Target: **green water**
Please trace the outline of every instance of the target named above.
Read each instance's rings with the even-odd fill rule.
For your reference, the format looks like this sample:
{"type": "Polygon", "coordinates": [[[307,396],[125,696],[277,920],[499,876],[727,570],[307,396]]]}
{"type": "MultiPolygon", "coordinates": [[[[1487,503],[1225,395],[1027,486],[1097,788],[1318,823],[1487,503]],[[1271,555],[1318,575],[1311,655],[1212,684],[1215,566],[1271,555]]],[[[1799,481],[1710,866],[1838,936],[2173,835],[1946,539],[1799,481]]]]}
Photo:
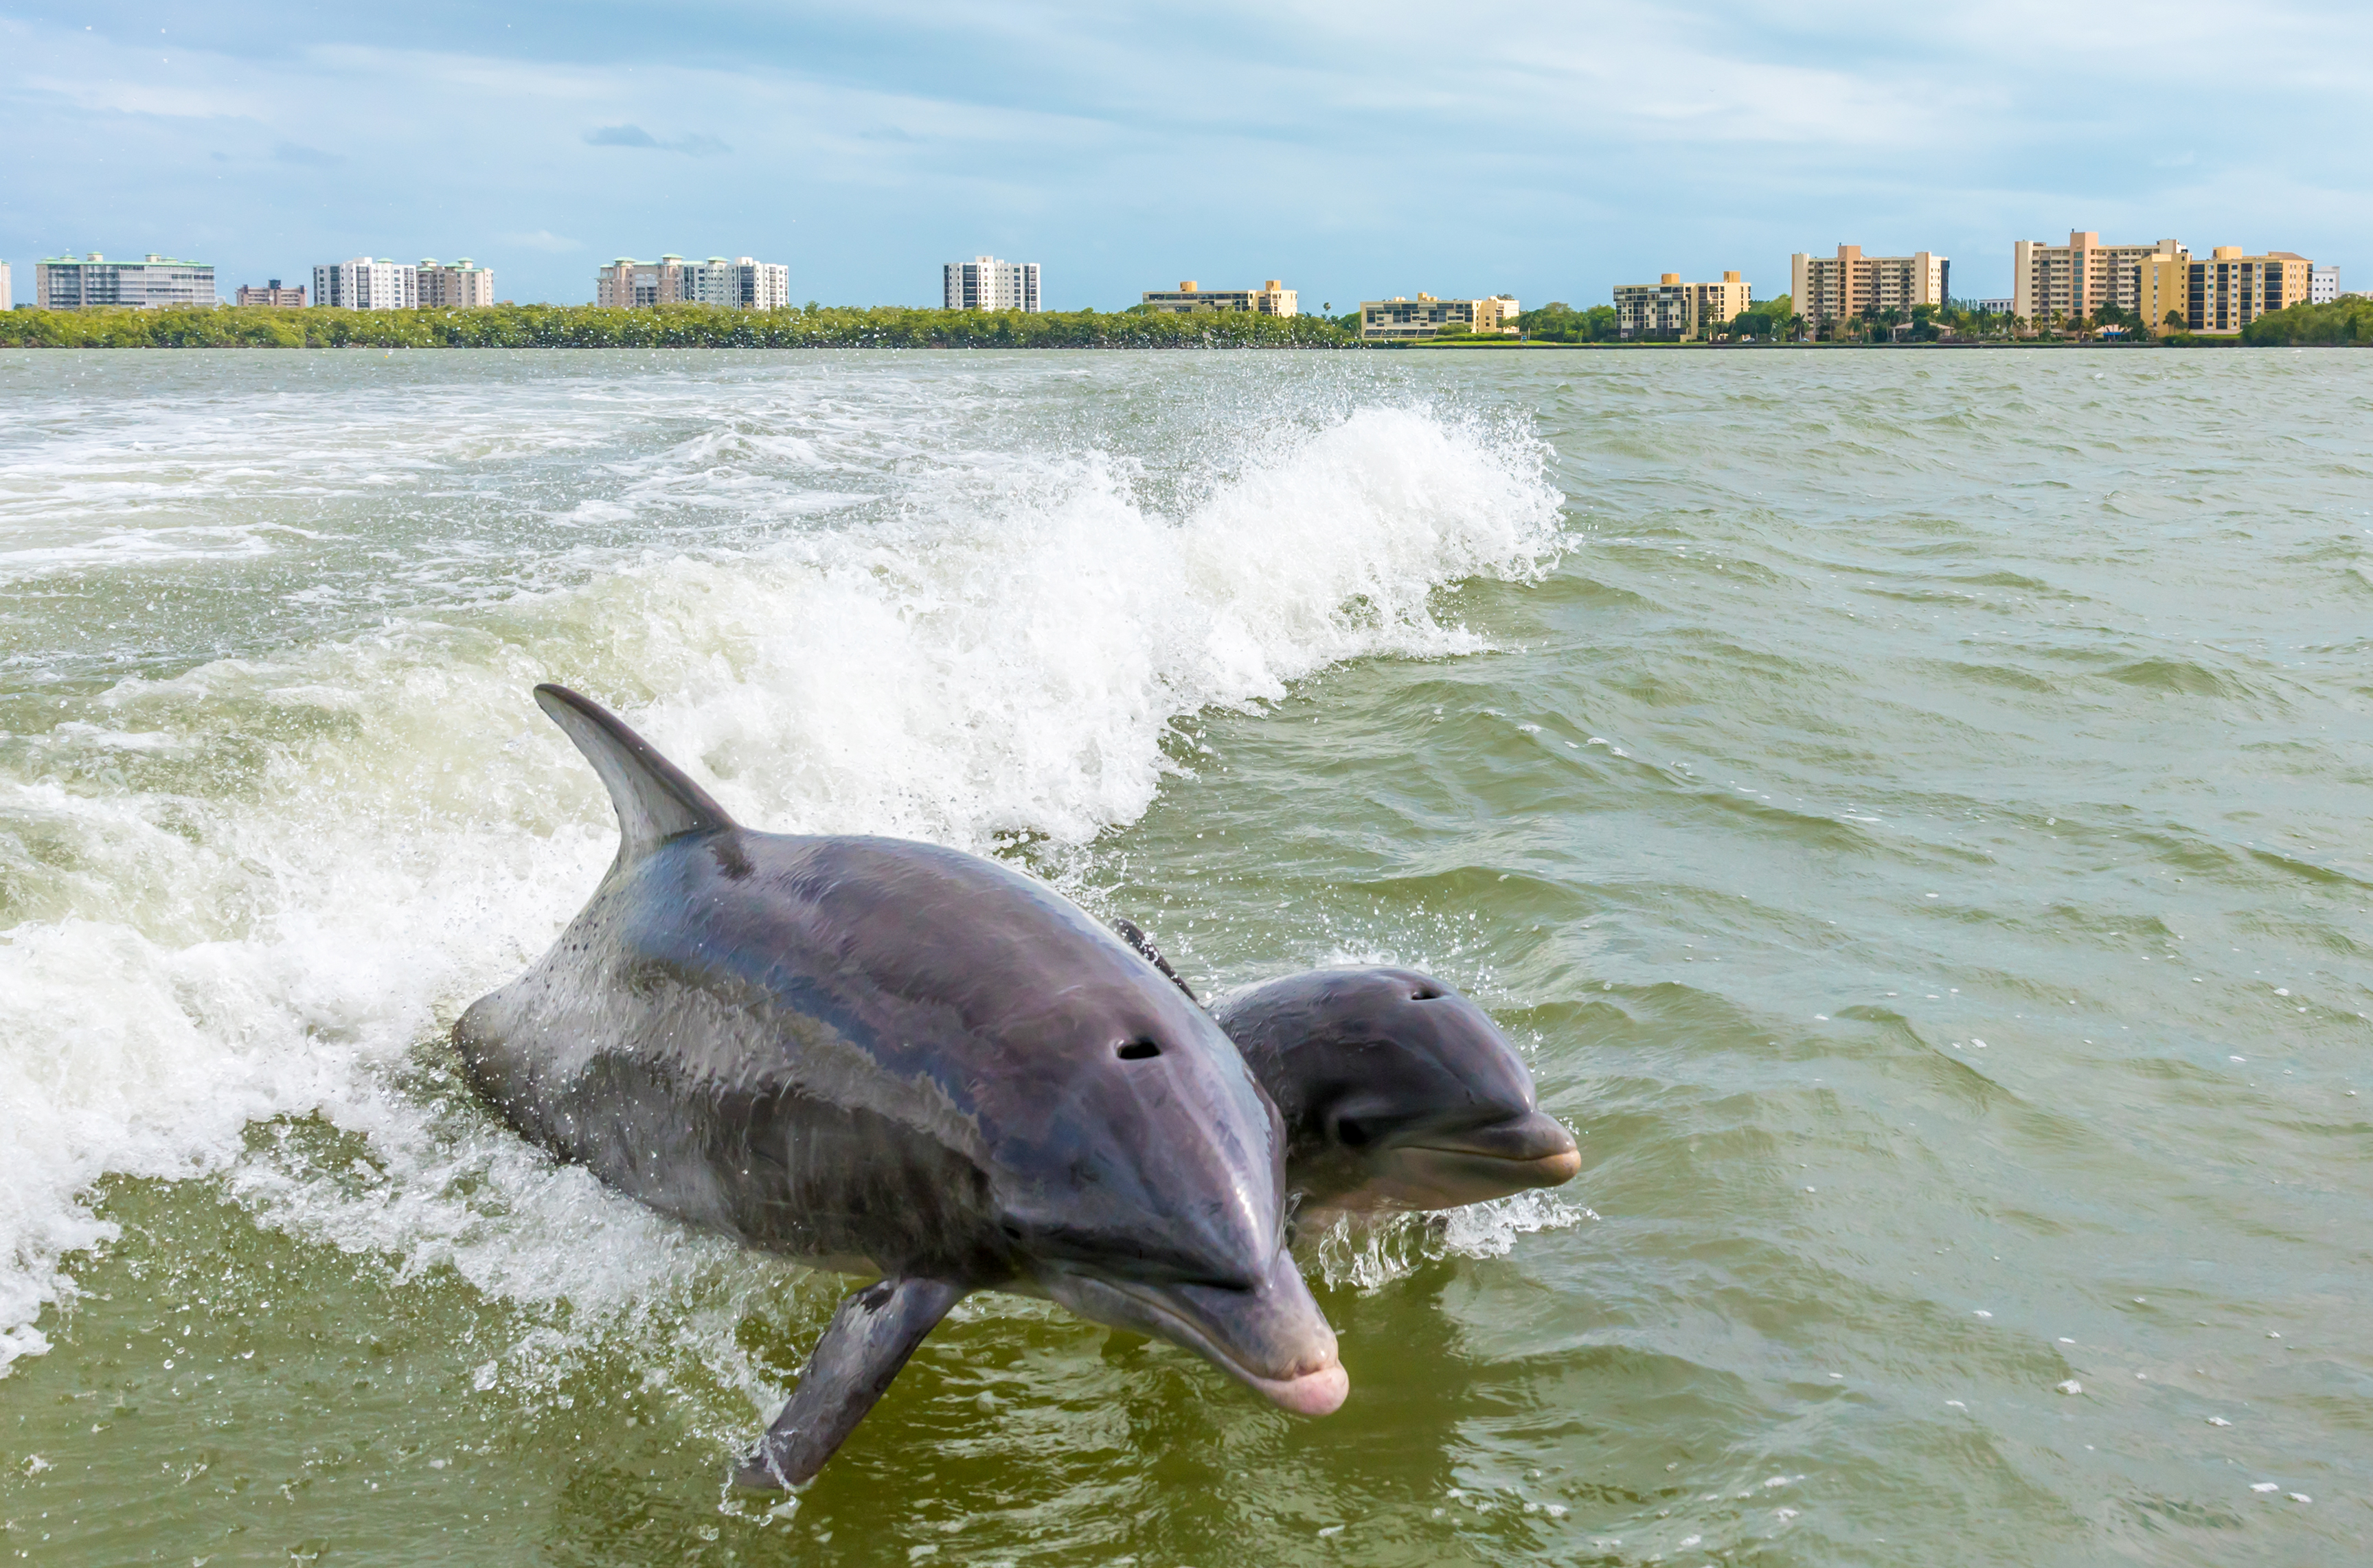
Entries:
{"type": "Polygon", "coordinates": [[[478,354],[0,355],[0,1550],[47,1562],[2337,1563],[2364,1558],[2373,1524],[2373,359],[2343,354],[2080,352],[1503,356],[478,354]],[[1583,1175],[1557,1195],[1304,1246],[1353,1387],[1337,1416],[1294,1422],[1184,1354],[996,1295],[968,1300],[795,1505],[729,1493],[726,1465],[771,1413],[843,1285],[678,1229],[523,1148],[459,1088],[442,1030],[550,941],[611,852],[600,790],[525,693],[553,676],[608,697],[758,826],[904,833],[1004,855],[1145,926],[1207,990],[1330,961],[1415,964],[1477,996],[1531,1055],[1544,1102],[1581,1135],[1583,1175]]]}

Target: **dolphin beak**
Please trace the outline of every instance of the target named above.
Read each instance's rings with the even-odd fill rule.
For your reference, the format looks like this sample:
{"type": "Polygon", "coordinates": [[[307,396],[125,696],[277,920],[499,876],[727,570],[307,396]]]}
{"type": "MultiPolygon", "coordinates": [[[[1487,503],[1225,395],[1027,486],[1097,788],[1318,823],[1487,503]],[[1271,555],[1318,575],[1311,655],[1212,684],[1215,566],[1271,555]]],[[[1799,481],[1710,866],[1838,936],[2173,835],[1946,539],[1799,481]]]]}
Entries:
{"type": "Polygon", "coordinates": [[[1414,1208],[1444,1208],[1481,1201],[1523,1190],[1561,1186],[1579,1174],[1581,1160],[1574,1136],[1552,1117],[1535,1111],[1453,1134],[1425,1134],[1423,1141],[1394,1145],[1384,1157],[1385,1177],[1378,1185],[1382,1194],[1414,1208]]]}
{"type": "Polygon", "coordinates": [[[1327,1415],[1341,1406],[1348,1394],[1348,1375],[1338,1360],[1336,1338],[1285,1249],[1279,1248],[1265,1276],[1251,1289],[1112,1280],[1064,1272],[1045,1280],[1049,1295],[1086,1318],[1168,1340],[1201,1356],[1290,1413],[1311,1416],[1327,1415]]]}

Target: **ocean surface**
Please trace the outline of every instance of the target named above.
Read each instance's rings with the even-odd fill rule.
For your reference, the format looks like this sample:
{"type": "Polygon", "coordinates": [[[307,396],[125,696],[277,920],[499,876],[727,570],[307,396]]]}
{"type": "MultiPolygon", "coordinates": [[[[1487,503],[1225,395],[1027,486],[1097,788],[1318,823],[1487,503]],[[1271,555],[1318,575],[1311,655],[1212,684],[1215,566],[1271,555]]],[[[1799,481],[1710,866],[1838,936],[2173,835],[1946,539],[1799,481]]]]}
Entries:
{"type": "Polygon", "coordinates": [[[0,378],[0,1555],[52,1563],[2340,1564],[2373,1555],[2373,355],[2073,351],[1527,355],[8,352],[0,378]],[[462,1089],[445,1035],[459,1010],[535,957],[594,885],[615,830],[594,777],[528,697],[548,677],[608,699],[754,826],[911,835],[999,856],[1150,931],[1207,992],[1330,962],[1416,965],[1471,993],[1507,1027],[1584,1151],[1581,1177],[1555,1194],[1307,1241],[1303,1257],[1352,1378],[1350,1403],[1321,1422],[1281,1416],[1190,1356],[995,1294],[960,1308],[812,1489],[784,1505],[729,1492],[728,1464],[770,1417],[845,1284],[677,1227],[522,1145],[462,1089]]]}

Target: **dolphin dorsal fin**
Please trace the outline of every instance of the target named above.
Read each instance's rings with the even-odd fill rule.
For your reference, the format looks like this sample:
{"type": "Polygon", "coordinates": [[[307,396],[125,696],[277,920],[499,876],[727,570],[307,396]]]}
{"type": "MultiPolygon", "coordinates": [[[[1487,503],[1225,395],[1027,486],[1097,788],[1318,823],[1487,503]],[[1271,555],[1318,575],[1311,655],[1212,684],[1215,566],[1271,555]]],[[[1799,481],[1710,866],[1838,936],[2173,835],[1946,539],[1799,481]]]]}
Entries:
{"type": "Polygon", "coordinates": [[[565,686],[546,682],[533,688],[537,704],[559,726],[595,769],[608,790],[623,835],[617,860],[621,868],[641,858],[664,840],[679,834],[735,827],[733,820],[702,788],[602,706],[565,686]]]}

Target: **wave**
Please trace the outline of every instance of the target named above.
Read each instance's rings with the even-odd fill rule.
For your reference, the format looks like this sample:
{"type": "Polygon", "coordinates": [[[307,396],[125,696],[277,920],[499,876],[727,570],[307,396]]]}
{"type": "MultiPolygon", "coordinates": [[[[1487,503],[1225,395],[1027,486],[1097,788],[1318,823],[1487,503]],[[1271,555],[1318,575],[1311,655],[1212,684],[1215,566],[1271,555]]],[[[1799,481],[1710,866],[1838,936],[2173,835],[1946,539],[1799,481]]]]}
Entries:
{"type": "MultiPolygon", "coordinates": [[[[1331,663],[1374,655],[1440,656],[1480,646],[1432,607],[1435,590],[1461,579],[1538,574],[1563,546],[1559,500],[1524,432],[1416,406],[1369,406],[1290,435],[1163,510],[1130,462],[1093,451],[1005,453],[917,478],[895,506],[740,543],[615,557],[567,585],[389,620],[367,632],[125,682],[65,706],[47,733],[0,738],[0,1364],[45,1349],[40,1313],[73,1292],[68,1261],[112,1235],[92,1195],[106,1177],[219,1178],[264,1222],[412,1270],[449,1268],[487,1293],[597,1317],[733,1265],[663,1223],[528,1152],[452,1089],[439,1040],[461,1006],[532,959],[580,904],[611,853],[614,828],[596,781],[527,698],[533,681],[559,678],[608,700],[754,826],[912,835],[986,851],[1023,840],[1079,852],[1143,812],[1186,752],[1175,721],[1201,708],[1258,704],[1331,663]],[[322,1139],[360,1140],[372,1179],[348,1180],[317,1153],[322,1139]]],[[[718,439],[698,435],[620,482],[623,497],[702,486],[718,439]]]]}

